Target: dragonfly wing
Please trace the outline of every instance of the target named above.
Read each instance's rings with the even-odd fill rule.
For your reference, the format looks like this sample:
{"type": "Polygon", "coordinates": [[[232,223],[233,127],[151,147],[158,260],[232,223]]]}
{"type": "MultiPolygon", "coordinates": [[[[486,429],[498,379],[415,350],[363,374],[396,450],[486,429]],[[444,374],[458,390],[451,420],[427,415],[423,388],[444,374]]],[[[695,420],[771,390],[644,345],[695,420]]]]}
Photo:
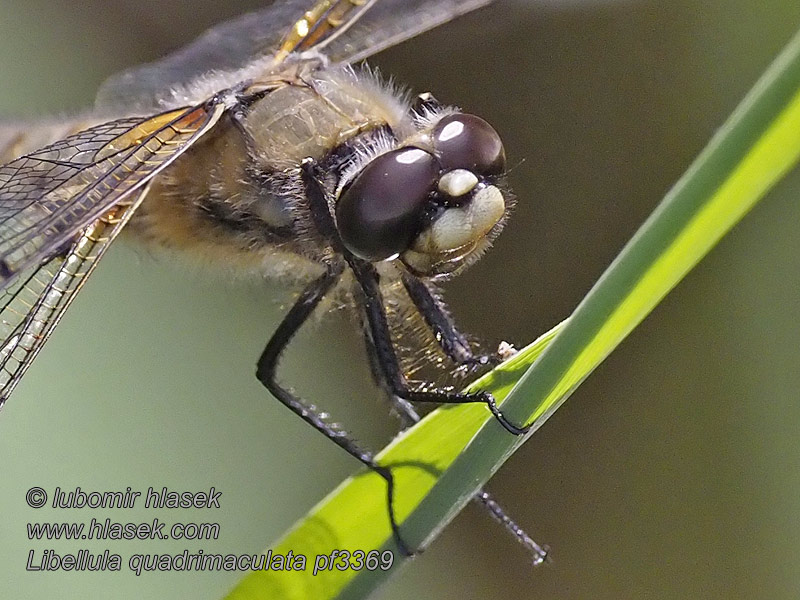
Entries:
{"type": "Polygon", "coordinates": [[[215,99],[197,107],[178,110],[147,118],[127,118],[103,124],[73,135],[0,167],[0,289],[5,288],[23,271],[36,266],[70,246],[77,234],[151,179],[215,124],[225,109],[225,100],[215,99]]]}
{"type": "MultiPolygon", "coordinates": [[[[243,15],[216,26],[188,45],[163,59],[129,69],[111,77],[101,86],[97,100],[97,108],[117,110],[124,108],[135,110],[168,108],[182,96],[170,93],[174,89],[190,89],[192,83],[202,77],[212,75],[221,88],[234,86],[242,80],[247,68],[261,62],[266,69],[280,48],[282,42],[306,12],[324,4],[311,0],[283,0],[258,11],[243,15]]],[[[309,32],[298,46],[298,50],[317,49],[335,63],[348,63],[358,61],[462,15],[487,5],[495,0],[366,0],[363,5],[347,0],[330,0],[331,11],[342,10],[341,21],[318,36],[319,30],[309,32]]]]}
{"type": "Polygon", "coordinates": [[[113,75],[102,84],[98,92],[96,107],[102,110],[117,110],[121,108],[139,110],[161,110],[169,107],[167,99],[171,88],[184,87],[200,77],[214,71],[220,79],[220,88],[232,87],[241,81],[239,71],[257,59],[273,55],[291,26],[311,4],[310,0],[287,0],[275,2],[266,8],[231,19],[213,27],[192,42],[160,60],[133,67],[113,75]]]}
{"type": "Polygon", "coordinates": [[[0,167],[0,338],[0,407],[2,405],[45,342],[68,306],[109,245],[128,221],[143,198],[151,180],[217,122],[228,106],[228,95],[220,95],[198,106],[177,110],[150,117],[126,118],[96,126],[70,136],[0,167]]]}
{"type": "Polygon", "coordinates": [[[146,193],[147,187],[117,204],[105,215],[85,229],[64,254],[53,257],[40,266],[30,268],[11,285],[0,292],[0,336],[3,340],[0,344],[0,409],[26,370],[45,343],[79,290],[109,246],[130,218],[146,193]]]}
{"type": "Polygon", "coordinates": [[[343,63],[357,62],[461,16],[490,4],[496,0],[378,0],[363,16],[348,29],[339,35],[334,35],[321,44],[321,50],[332,62],[343,63]]]}

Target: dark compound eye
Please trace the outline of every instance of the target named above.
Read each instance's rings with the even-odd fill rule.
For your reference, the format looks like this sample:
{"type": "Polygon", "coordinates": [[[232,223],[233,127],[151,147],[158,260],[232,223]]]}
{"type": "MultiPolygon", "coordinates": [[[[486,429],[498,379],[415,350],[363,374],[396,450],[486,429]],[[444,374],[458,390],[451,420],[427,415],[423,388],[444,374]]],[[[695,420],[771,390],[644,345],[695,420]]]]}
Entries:
{"type": "Polygon", "coordinates": [[[336,208],[337,227],[343,243],[355,255],[370,261],[383,260],[406,250],[418,232],[428,199],[436,184],[440,168],[437,160],[429,153],[418,148],[408,147],[389,152],[374,159],[342,194],[336,208]]]}
{"type": "Polygon", "coordinates": [[[442,118],[436,126],[433,133],[433,144],[442,165],[445,170],[458,169],[466,169],[480,175],[497,175],[505,169],[505,154],[502,142],[497,132],[485,121],[477,116],[466,114],[454,114],[442,118]]]}

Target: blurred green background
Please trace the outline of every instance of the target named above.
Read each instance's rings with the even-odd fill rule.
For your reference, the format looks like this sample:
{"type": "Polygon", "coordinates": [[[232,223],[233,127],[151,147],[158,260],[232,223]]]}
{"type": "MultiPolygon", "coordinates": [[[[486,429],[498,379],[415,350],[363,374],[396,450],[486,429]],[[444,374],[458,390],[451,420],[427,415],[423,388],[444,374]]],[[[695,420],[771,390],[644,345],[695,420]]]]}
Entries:
{"type": "MultiPolygon", "coordinates": [[[[793,174],[753,211],[629,338],[495,477],[489,487],[536,540],[552,545],[553,564],[531,570],[525,554],[479,510],[469,507],[430,549],[377,594],[377,598],[797,598],[800,594],[800,367],[800,176],[793,174]]],[[[240,577],[235,573],[26,573],[27,550],[109,549],[126,557],[134,553],[259,552],[358,465],[270,398],[253,377],[255,361],[291,295],[272,283],[238,281],[224,273],[207,274],[122,243],[114,246],[0,416],[0,597],[18,599],[110,597],[218,599],[240,577]],[[214,486],[223,492],[220,510],[93,512],[27,508],[24,491],[35,485],[45,488],[202,490],[214,486]],[[92,516],[127,521],[219,521],[220,540],[191,542],[29,542],[23,525],[29,521],[88,521],[92,516]]],[[[447,298],[462,328],[493,344],[504,338],[523,344],[566,317],[799,25],[800,4],[779,0],[576,2],[504,2],[384,53],[371,62],[417,91],[428,90],[490,120],[504,137],[520,205],[492,253],[447,288],[447,298]]],[[[70,114],[90,105],[96,87],[107,75],[130,64],[155,59],[224,18],[261,6],[259,0],[108,1],[31,0],[4,3],[0,29],[0,115],[70,114]]],[[[287,357],[283,376],[376,448],[388,440],[395,424],[370,383],[361,343],[348,320],[337,314],[301,335],[287,357]]]]}

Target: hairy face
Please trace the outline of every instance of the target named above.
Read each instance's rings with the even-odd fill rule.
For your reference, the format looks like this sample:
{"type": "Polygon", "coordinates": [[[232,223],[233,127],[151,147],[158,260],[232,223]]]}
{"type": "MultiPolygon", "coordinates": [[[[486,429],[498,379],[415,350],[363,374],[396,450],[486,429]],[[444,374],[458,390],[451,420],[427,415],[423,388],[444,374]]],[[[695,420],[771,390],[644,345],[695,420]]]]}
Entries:
{"type": "Polygon", "coordinates": [[[341,188],[336,204],[337,226],[344,245],[355,255],[374,262],[399,259],[411,270],[420,275],[433,276],[449,274],[475,260],[499,232],[510,207],[510,202],[500,183],[505,169],[505,152],[498,133],[483,118],[450,110],[424,111],[417,120],[417,130],[400,144],[365,161],[341,188]]]}

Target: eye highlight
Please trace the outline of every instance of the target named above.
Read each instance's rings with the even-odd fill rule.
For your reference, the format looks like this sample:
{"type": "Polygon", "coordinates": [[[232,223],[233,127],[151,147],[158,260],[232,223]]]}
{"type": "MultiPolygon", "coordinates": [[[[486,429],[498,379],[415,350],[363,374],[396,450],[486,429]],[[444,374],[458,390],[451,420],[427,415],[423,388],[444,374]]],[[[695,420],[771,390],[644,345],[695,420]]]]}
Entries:
{"type": "Polygon", "coordinates": [[[384,260],[408,249],[420,227],[427,203],[438,179],[440,167],[435,157],[424,150],[414,147],[407,147],[388,152],[374,159],[343,192],[336,206],[337,228],[343,243],[353,254],[363,259],[374,261],[384,260]]]}
{"type": "Polygon", "coordinates": [[[446,116],[439,121],[433,131],[433,144],[442,167],[447,170],[456,169],[466,169],[480,175],[498,175],[505,169],[505,151],[498,133],[485,121],[477,116],[459,113],[446,116]]]}

